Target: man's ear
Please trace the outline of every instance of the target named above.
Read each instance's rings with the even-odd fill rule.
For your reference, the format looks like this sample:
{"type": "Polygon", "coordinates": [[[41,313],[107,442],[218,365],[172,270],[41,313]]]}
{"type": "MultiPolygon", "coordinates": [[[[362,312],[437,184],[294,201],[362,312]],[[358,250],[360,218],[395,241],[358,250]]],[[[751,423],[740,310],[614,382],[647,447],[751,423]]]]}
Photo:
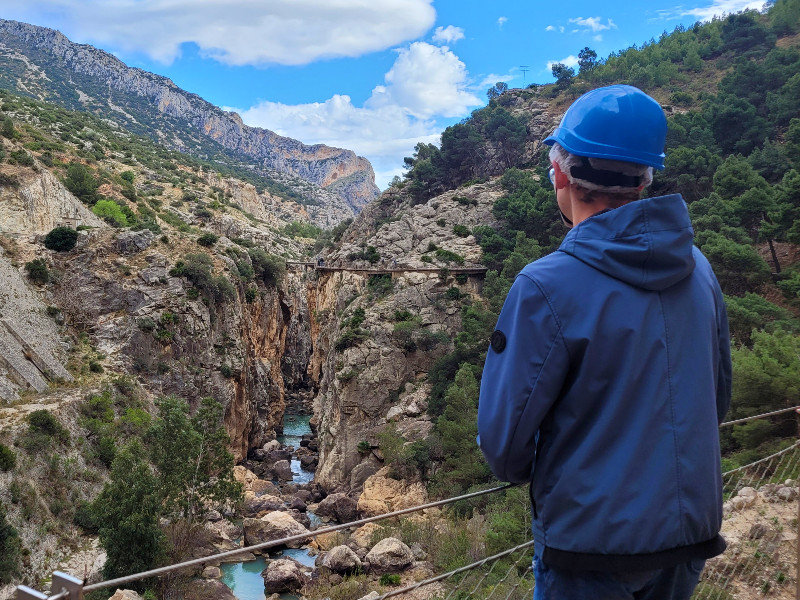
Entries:
{"type": "Polygon", "coordinates": [[[569,180],[566,174],[561,171],[559,164],[554,162],[553,165],[554,170],[555,186],[556,190],[558,190],[567,187],[569,184],[569,180]]]}

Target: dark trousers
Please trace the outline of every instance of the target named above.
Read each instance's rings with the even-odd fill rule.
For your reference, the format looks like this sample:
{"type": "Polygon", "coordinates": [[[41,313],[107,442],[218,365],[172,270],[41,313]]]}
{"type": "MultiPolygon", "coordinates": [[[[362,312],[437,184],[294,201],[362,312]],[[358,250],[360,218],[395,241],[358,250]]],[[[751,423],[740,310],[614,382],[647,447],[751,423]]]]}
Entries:
{"type": "Polygon", "coordinates": [[[607,573],[594,571],[578,572],[547,567],[538,556],[534,556],[533,567],[535,582],[533,600],[689,600],[698,582],[700,574],[705,564],[705,560],[697,560],[667,568],[649,571],[639,571],[627,573],[607,573]]]}

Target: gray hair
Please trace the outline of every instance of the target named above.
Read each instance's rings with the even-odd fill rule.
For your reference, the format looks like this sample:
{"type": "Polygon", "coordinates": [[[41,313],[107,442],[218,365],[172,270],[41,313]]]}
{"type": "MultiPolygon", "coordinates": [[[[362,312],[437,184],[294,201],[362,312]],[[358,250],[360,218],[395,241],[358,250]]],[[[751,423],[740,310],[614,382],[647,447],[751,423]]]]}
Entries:
{"type": "MultiPolygon", "coordinates": [[[[560,169],[567,177],[570,182],[587,190],[611,193],[631,193],[635,188],[623,186],[605,186],[589,181],[573,177],[571,173],[572,166],[582,166],[584,158],[568,153],[559,143],[554,143],[549,154],[550,162],[558,164],[560,169]]],[[[649,166],[635,163],[613,160],[587,157],[590,165],[594,169],[618,173],[640,178],[640,186],[648,187],[652,182],[653,176],[653,168],[649,166]]]]}

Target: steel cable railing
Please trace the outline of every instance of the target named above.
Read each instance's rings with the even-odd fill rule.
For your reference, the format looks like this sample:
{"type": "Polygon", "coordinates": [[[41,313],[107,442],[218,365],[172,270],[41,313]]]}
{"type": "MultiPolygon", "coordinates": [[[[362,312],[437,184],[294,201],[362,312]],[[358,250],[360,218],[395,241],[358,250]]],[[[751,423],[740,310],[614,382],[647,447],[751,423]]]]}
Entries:
{"type": "MultiPolygon", "coordinates": [[[[58,600],[79,600],[85,592],[115,587],[189,568],[218,562],[235,556],[303,541],[322,535],[356,527],[381,520],[394,518],[425,510],[508,490],[519,485],[507,484],[392,512],[320,529],[301,534],[248,546],[131,575],[88,585],[82,585],[78,592],[56,588],[56,576],[50,597],[22,585],[16,589],[19,600],[37,599],[58,600]]],[[[726,495],[743,488],[742,482],[754,485],[767,478],[771,481],[782,476],[775,473],[779,467],[783,475],[796,475],[800,458],[800,439],[791,446],[747,465],[725,472],[726,482],[726,495]],[[793,460],[787,463],[788,456],[794,456],[793,460]],[[748,477],[738,476],[749,473],[748,477]]],[[[380,599],[393,597],[444,581],[448,581],[458,575],[478,569],[491,563],[491,567],[475,584],[468,598],[482,586],[500,560],[514,553],[532,546],[531,540],[508,550],[402,588],[385,593],[380,599]]],[[[719,427],[725,427],[799,410],[800,406],[789,408],[723,423],[719,427]]],[[[704,576],[704,581],[726,579],[737,571],[728,569],[722,577],[714,565],[704,576]]],[[[519,579],[505,598],[511,598],[523,579],[519,579]]],[[[518,569],[519,558],[509,569],[504,579],[508,578],[514,569],[518,569]]],[[[444,600],[448,600],[457,588],[453,588],[444,600]]],[[[530,572],[530,559],[525,569],[530,572]]],[[[55,574],[61,576],[70,577],[60,573],[55,574]]],[[[704,595],[709,599],[715,596],[704,595]]]]}

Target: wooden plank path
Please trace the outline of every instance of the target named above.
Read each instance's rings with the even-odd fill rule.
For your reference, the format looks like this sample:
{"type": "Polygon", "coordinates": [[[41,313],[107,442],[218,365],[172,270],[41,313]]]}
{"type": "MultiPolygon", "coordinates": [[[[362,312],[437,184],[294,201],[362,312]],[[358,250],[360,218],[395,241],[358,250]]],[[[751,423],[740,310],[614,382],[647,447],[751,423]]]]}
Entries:
{"type": "Polygon", "coordinates": [[[429,273],[433,273],[437,274],[445,269],[452,274],[483,275],[487,272],[487,267],[408,267],[404,266],[390,267],[372,267],[338,266],[318,265],[314,262],[292,261],[287,261],[287,267],[292,268],[312,268],[317,271],[324,272],[332,272],[343,271],[359,273],[376,274],[396,274],[408,272],[429,273]]]}

